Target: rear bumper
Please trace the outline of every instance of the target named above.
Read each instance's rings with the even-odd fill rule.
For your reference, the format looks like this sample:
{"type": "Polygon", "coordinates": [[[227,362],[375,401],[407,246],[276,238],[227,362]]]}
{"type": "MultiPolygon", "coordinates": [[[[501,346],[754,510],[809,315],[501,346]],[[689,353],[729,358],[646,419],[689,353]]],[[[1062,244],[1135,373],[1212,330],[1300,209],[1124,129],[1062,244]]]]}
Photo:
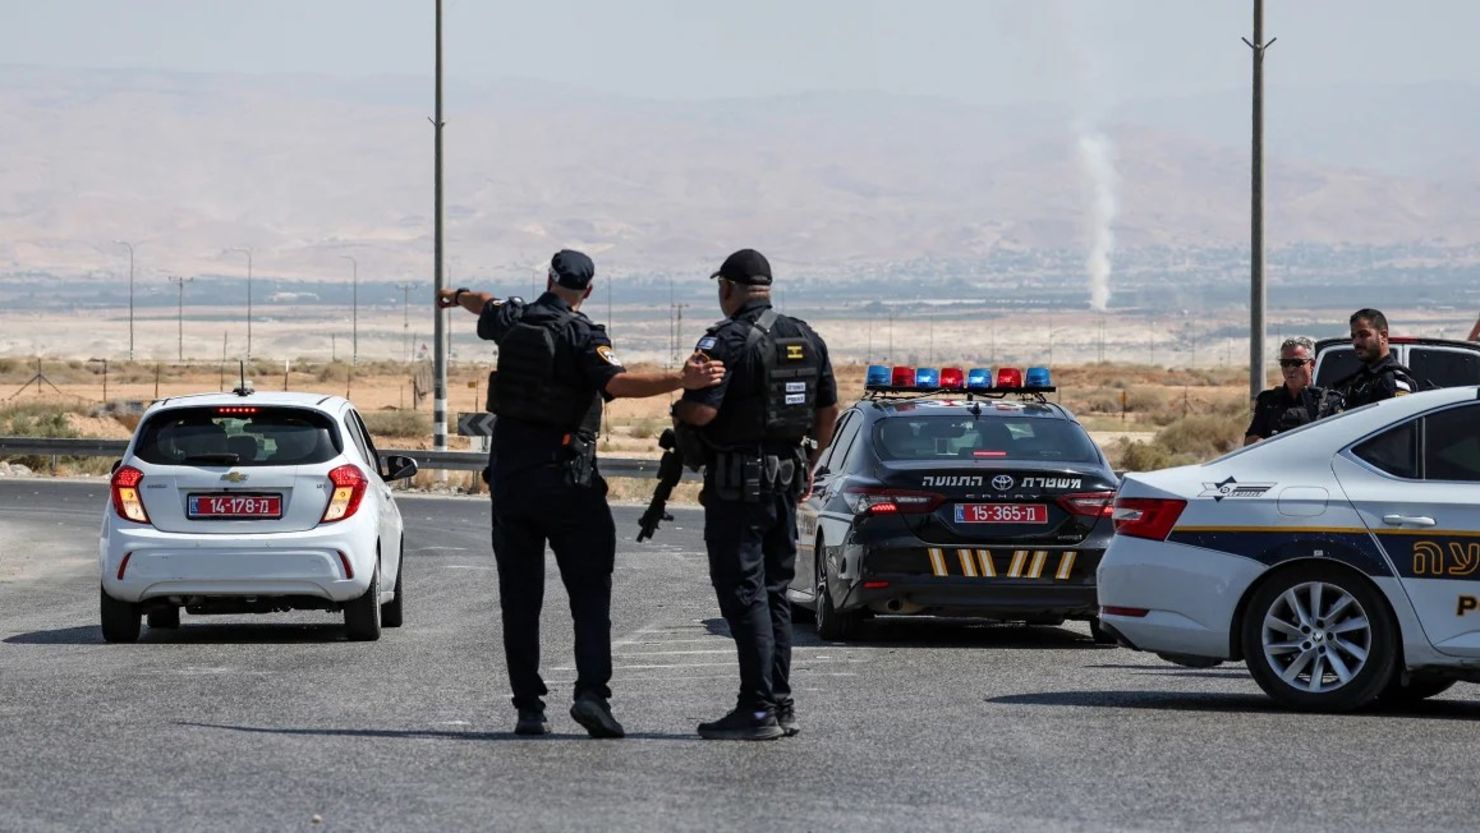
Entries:
{"type": "Polygon", "coordinates": [[[110,525],[100,543],[101,584],[108,595],[121,601],[138,602],[167,597],[251,597],[308,596],[341,603],[361,596],[369,586],[376,560],[374,528],[360,522],[330,525],[303,532],[223,536],[165,533],[151,527],[110,525]]]}
{"type": "Polygon", "coordinates": [[[868,576],[869,583],[889,581],[888,587],[878,588],[855,585],[840,606],[844,609],[868,609],[888,615],[925,615],[975,617],[1012,620],[1043,617],[1091,618],[1097,610],[1096,588],[1091,585],[1055,585],[983,578],[946,578],[878,574],[868,576]]]}

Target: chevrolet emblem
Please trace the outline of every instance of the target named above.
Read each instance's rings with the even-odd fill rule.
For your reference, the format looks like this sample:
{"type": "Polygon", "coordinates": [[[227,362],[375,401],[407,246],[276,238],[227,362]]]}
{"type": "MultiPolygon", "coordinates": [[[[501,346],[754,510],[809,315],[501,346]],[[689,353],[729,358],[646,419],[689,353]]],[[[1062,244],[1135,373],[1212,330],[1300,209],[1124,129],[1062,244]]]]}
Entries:
{"type": "Polygon", "coordinates": [[[244,481],[248,478],[248,475],[238,472],[233,471],[221,476],[221,480],[233,483],[240,483],[244,481]]]}

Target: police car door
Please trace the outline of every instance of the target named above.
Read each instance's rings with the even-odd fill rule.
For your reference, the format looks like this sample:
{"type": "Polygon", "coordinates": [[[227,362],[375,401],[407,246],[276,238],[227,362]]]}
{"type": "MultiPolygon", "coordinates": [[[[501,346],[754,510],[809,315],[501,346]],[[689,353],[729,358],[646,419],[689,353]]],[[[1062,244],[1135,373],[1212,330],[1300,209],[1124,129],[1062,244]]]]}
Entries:
{"type": "Polygon", "coordinates": [[[1426,636],[1439,652],[1457,656],[1480,657],[1480,403],[1471,402],[1429,413],[1396,425],[1338,455],[1333,466],[1339,481],[1367,527],[1387,555],[1417,613],[1426,636]]]}
{"type": "Polygon", "coordinates": [[[836,495],[845,477],[844,469],[850,447],[858,433],[863,416],[856,411],[848,410],[839,418],[831,446],[824,452],[815,471],[812,496],[798,507],[798,558],[794,585],[810,590],[813,586],[815,570],[815,545],[819,535],[834,545],[840,544],[846,535],[846,526],[839,526],[837,513],[828,513],[829,506],[836,502],[836,495]]]}

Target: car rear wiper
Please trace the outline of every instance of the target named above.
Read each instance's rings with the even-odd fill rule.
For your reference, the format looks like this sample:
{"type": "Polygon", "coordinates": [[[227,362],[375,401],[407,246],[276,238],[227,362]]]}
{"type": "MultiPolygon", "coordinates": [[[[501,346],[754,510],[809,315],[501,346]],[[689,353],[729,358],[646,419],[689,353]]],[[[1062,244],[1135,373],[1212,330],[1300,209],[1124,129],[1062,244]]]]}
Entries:
{"type": "Polygon", "coordinates": [[[240,455],[233,453],[225,452],[227,453],[210,453],[190,455],[183,459],[183,463],[193,463],[227,465],[234,465],[239,462],[240,455]]]}

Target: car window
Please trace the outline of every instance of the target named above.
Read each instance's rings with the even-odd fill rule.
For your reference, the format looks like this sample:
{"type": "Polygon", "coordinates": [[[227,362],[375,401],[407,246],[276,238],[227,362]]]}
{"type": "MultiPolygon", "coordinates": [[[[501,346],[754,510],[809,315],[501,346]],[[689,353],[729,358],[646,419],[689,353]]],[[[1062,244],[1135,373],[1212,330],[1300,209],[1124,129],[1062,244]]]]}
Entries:
{"type": "Polygon", "coordinates": [[[1382,471],[1397,477],[1413,479],[1417,477],[1417,464],[1415,420],[1410,420],[1390,429],[1355,446],[1352,453],[1382,471]]]}
{"type": "Polygon", "coordinates": [[[1361,364],[1354,351],[1350,346],[1339,346],[1328,349],[1321,354],[1319,367],[1313,383],[1318,386],[1328,387],[1357,372],[1361,364]]]}
{"type": "Polygon", "coordinates": [[[831,468],[840,472],[848,470],[850,458],[857,458],[853,451],[858,445],[858,439],[864,421],[861,416],[850,423],[846,435],[835,441],[836,453],[831,468]]]}
{"type": "Polygon", "coordinates": [[[134,454],[145,462],[164,465],[210,465],[253,466],[309,465],[330,461],[341,452],[342,444],[332,418],[320,412],[301,408],[241,406],[174,407],[155,414],[141,427],[134,454]]]}
{"type": "Polygon", "coordinates": [[[1424,480],[1480,482],[1480,406],[1468,405],[1432,414],[1424,418],[1423,446],[1424,480]]]}
{"type": "Polygon", "coordinates": [[[1078,424],[1067,420],[1032,417],[928,415],[924,416],[893,416],[880,420],[875,426],[874,447],[881,460],[901,460],[996,459],[1089,462],[1098,462],[1100,458],[1092,441],[1078,424]]]}
{"type": "Polygon", "coordinates": [[[358,415],[351,409],[347,414],[348,418],[346,421],[351,439],[359,451],[362,460],[373,463],[367,437],[362,428],[362,422],[358,419],[358,415]]]}
{"type": "Polygon", "coordinates": [[[856,430],[859,421],[856,412],[850,411],[843,415],[834,433],[833,441],[825,451],[823,456],[819,461],[819,469],[825,468],[829,471],[836,471],[834,460],[842,461],[842,457],[839,453],[839,449],[856,430]]]}
{"type": "Polygon", "coordinates": [[[351,415],[355,426],[362,437],[368,453],[367,461],[378,470],[380,465],[379,453],[374,445],[372,435],[357,411],[351,409],[351,415]]]}
{"type": "Polygon", "coordinates": [[[1410,347],[1408,366],[1416,380],[1425,386],[1450,387],[1480,384],[1480,352],[1419,346],[1410,347]]]}

